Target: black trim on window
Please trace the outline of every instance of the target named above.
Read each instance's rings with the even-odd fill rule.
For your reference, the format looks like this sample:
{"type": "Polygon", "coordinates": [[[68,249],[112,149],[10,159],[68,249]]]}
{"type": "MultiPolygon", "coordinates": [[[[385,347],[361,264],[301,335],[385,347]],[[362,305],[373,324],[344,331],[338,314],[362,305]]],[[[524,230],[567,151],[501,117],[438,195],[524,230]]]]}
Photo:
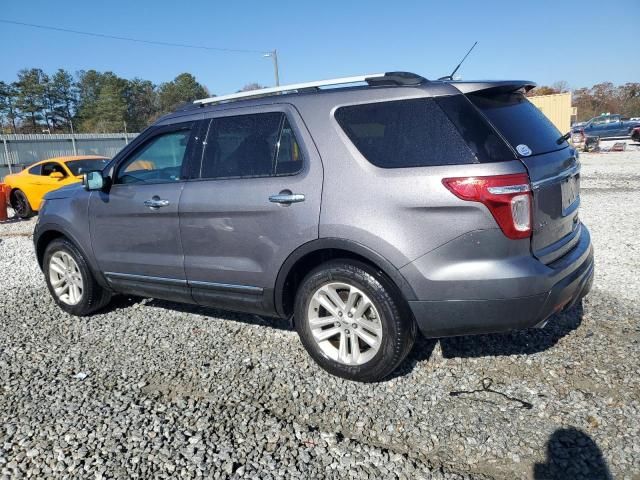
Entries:
{"type": "Polygon", "coordinates": [[[194,133],[197,132],[197,126],[195,121],[189,121],[165,126],[151,127],[146,135],[130,149],[129,149],[125,155],[118,159],[111,169],[112,181],[112,186],[123,185],[142,185],[157,184],[178,183],[188,179],[190,166],[193,162],[192,157],[197,149],[193,147],[196,136],[194,133]],[[158,137],[171,133],[177,132],[190,129],[190,134],[185,151],[185,155],[181,167],[179,180],[175,181],[161,181],[133,183],[119,183],[117,177],[119,170],[132,156],[136,155],[158,137]]]}
{"type": "MultiPolygon", "coordinates": [[[[205,125],[201,131],[205,141],[199,153],[200,159],[200,165],[197,178],[191,177],[197,180],[217,181],[218,180],[241,179],[264,178],[293,176],[299,174],[304,170],[305,160],[301,145],[299,141],[300,135],[290,117],[285,111],[279,110],[269,110],[267,111],[257,111],[212,117],[204,121],[205,125]],[[212,148],[212,141],[211,136],[215,134],[216,122],[230,121],[244,117],[256,117],[264,115],[280,115],[277,128],[273,130],[272,134],[275,134],[275,141],[271,155],[269,172],[264,174],[242,175],[230,175],[208,176],[205,171],[205,167],[207,160],[207,149],[212,148]],[[295,150],[295,153],[298,157],[299,167],[294,171],[283,173],[277,173],[279,157],[281,153],[284,149],[282,143],[284,133],[287,126],[291,132],[293,144],[288,147],[295,150]]],[[[217,173],[218,166],[215,162],[211,167],[212,171],[217,173]]],[[[262,140],[266,140],[269,137],[265,134],[262,140]]]]}

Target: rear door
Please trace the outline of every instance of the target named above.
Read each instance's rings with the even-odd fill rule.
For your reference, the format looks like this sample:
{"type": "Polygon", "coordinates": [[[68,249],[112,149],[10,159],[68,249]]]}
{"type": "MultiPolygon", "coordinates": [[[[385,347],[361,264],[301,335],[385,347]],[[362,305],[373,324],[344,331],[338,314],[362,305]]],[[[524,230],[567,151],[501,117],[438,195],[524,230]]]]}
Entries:
{"type": "Polygon", "coordinates": [[[612,117],[612,136],[620,137],[629,136],[628,128],[623,121],[621,116],[617,115],[612,117]]]}
{"type": "Polygon", "coordinates": [[[578,217],[580,174],[580,167],[575,150],[564,140],[560,141],[562,134],[539,110],[520,93],[501,93],[480,92],[467,95],[519,155],[520,159],[527,169],[532,183],[534,204],[533,209],[532,251],[535,256],[545,263],[550,263],[566,253],[579,240],[580,226],[578,217]]]}
{"type": "Polygon", "coordinates": [[[185,254],[185,271],[194,299],[200,303],[224,306],[228,300],[236,307],[243,302],[245,310],[265,311],[272,309],[273,291],[277,274],[283,262],[297,247],[318,237],[318,229],[323,172],[320,160],[307,131],[295,109],[287,105],[276,105],[219,112],[208,121],[205,147],[198,179],[190,181],[185,185],[180,204],[181,236],[185,254]]]}
{"type": "Polygon", "coordinates": [[[188,122],[158,128],[125,157],[119,160],[113,171],[113,184],[108,191],[92,192],[90,204],[90,226],[92,245],[98,264],[112,284],[133,293],[154,295],[178,300],[190,299],[183,266],[184,258],[179,229],[178,207],[184,185],[187,160],[194,147],[193,123],[188,122]]]}

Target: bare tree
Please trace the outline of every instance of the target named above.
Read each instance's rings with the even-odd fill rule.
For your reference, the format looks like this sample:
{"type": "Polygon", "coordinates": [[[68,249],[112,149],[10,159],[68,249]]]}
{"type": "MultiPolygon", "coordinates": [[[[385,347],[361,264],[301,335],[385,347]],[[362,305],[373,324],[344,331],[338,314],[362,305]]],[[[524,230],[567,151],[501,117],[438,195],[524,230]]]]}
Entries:
{"type": "Polygon", "coordinates": [[[241,88],[238,92],[244,92],[262,89],[267,87],[265,87],[256,82],[247,84],[241,88]]]}

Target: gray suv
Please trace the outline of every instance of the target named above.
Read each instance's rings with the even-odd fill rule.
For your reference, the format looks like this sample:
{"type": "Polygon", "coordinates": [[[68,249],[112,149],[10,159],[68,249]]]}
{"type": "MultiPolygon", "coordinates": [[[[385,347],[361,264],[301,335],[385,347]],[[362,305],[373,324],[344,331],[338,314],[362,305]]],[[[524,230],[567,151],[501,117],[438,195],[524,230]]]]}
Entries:
{"type": "Polygon", "coordinates": [[[392,372],[410,351],[418,330],[428,338],[543,327],[551,315],[577,303],[591,288],[594,266],[590,234],[579,218],[579,155],[556,129],[522,94],[535,85],[526,81],[463,82],[427,80],[415,74],[396,72],[286,86],[200,100],[160,119],[117,155],[104,171],[87,173],[83,185],[69,186],[46,195],[34,235],[37,258],[54,299],[65,312],[85,316],[105,306],[113,294],[121,293],[185,302],[290,319],[312,358],[330,373],[358,381],[378,381],[392,372]]]}

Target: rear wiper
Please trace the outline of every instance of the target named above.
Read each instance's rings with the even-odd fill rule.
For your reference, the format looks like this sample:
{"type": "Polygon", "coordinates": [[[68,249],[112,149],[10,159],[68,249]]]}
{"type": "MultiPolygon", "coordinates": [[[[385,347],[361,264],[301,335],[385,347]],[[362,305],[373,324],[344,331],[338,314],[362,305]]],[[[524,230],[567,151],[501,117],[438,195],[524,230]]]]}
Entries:
{"type": "Polygon", "coordinates": [[[559,145],[568,140],[571,136],[572,132],[570,130],[569,132],[563,135],[556,140],[556,143],[559,145]]]}

